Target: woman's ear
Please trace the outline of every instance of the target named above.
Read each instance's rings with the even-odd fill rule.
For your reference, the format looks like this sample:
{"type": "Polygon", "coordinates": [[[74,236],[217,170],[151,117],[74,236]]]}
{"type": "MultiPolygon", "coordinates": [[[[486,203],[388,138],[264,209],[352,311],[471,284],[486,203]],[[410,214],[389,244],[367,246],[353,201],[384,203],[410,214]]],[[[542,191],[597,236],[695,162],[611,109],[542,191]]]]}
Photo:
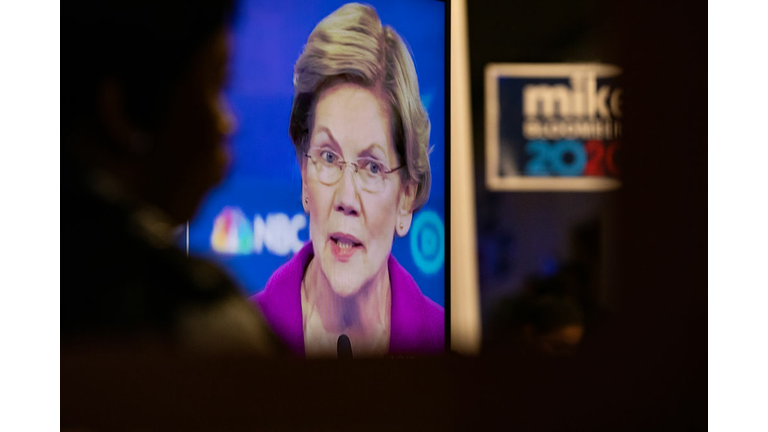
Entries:
{"type": "Polygon", "coordinates": [[[413,214],[413,204],[415,197],[417,188],[415,182],[408,182],[402,189],[400,193],[397,209],[397,218],[395,230],[398,236],[403,237],[408,233],[411,225],[413,214]]]}

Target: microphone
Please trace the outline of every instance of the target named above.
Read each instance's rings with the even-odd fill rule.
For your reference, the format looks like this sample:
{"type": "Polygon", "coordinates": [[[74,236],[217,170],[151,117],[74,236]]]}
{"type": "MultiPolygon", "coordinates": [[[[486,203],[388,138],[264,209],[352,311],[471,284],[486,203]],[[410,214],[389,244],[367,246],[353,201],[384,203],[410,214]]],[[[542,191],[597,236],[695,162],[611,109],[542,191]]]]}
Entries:
{"type": "Polygon", "coordinates": [[[339,359],[352,359],[352,354],[351,343],[349,338],[346,334],[341,334],[338,339],[337,344],[337,355],[339,359]]]}

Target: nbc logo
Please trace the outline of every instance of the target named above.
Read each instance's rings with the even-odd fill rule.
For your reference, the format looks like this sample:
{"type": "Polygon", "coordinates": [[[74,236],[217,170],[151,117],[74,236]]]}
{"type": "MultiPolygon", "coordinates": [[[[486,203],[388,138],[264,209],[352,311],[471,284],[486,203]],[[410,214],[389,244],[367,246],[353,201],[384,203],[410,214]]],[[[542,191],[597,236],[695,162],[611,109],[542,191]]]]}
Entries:
{"type": "Polygon", "coordinates": [[[216,216],[210,239],[212,249],[218,253],[232,255],[245,255],[253,253],[261,254],[265,248],[271,254],[282,256],[298,252],[304,243],[299,237],[299,232],[308,226],[305,214],[296,214],[291,218],[283,213],[272,213],[267,215],[266,220],[259,215],[255,216],[252,227],[239,207],[226,207],[216,216]]]}
{"type": "Polygon", "coordinates": [[[219,253],[230,254],[250,254],[253,249],[253,232],[249,225],[248,221],[240,208],[234,207],[225,207],[215,219],[213,229],[210,240],[213,250],[219,253]]]}

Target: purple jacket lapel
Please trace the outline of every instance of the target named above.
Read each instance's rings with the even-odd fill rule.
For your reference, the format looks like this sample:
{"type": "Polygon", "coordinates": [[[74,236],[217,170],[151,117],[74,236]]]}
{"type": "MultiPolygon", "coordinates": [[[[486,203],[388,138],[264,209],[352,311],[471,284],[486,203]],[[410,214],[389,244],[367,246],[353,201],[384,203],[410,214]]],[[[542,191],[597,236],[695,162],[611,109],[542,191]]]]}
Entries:
{"type": "Polygon", "coordinates": [[[388,263],[392,288],[391,293],[391,317],[390,354],[439,353],[443,351],[444,343],[444,312],[442,308],[424,296],[411,276],[397,261],[391,254],[388,263]]]}
{"type": "Polygon", "coordinates": [[[258,304],[264,317],[277,335],[288,347],[291,351],[300,356],[305,356],[301,302],[301,284],[305,266],[313,256],[312,243],[307,243],[291,260],[281,267],[270,277],[264,290],[252,297],[251,300],[258,304]]]}

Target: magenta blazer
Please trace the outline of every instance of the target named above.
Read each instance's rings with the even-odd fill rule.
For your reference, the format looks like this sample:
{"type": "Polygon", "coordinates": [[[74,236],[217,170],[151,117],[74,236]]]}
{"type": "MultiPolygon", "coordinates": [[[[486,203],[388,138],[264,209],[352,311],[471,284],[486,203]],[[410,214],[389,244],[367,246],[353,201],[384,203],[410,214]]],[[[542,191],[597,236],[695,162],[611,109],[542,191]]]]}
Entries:
{"type": "MultiPolygon", "coordinates": [[[[422,294],[412,277],[390,254],[388,261],[391,286],[391,322],[389,354],[394,355],[423,354],[443,354],[445,343],[444,309],[422,294]]],[[[291,260],[281,267],[270,277],[264,290],[249,299],[259,307],[264,317],[278,337],[295,353],[301,356],[305,356],[301,301],[301,285],[304,269],[314,255],[311,243],[307,243],[291,260]]]]}

